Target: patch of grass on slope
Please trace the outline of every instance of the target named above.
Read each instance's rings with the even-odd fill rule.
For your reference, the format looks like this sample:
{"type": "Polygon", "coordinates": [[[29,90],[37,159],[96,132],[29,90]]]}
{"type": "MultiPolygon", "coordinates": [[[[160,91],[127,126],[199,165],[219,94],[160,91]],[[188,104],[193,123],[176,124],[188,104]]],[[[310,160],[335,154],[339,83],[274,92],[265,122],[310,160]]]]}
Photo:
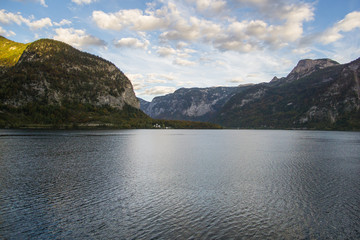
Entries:
{"type": "Polygon", "coordinates": [[[0,36],[0,66],[4,66],[9,67],[14,66],[18,61],[24,51],[28,45],[28,44],[17,43],[0,36]]]}

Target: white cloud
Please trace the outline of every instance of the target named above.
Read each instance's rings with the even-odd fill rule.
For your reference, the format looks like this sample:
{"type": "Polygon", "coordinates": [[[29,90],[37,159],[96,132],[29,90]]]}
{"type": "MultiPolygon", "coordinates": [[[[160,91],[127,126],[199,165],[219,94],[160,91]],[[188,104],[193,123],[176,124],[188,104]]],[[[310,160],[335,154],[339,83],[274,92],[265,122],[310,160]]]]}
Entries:
{"type": "Polygon", "coordinates": [[[168,73],[170,74],[157,74],[155,75],[161,78],[165,79],[169,81],[171,81],[175,80],[175,77],[173,73],[168,73]]]}
{"type": "MultiPolygon", "coordinates": [[[[314,9],[312,5],[304,3],[290,4],[280,0],[237,0],[237,2],[251,8],[260,15],[263,15],[263,20],[257,19],[256,18],[247,20],[239,21],[235,19],[230,19],[228,26],[224,26],[220,29],[226,29],[222,31],[214,32],[212,39],[214,39],[214,46],[223,51],[232,50],[242,52],[250,52],[265,48],[281,48],[300,39],[303,33],[303,23],[312,20],[314,15],[314,9]],[[271,24],[273,22],[276,24],[271,24]]],[[[253,17],[257,17],[255,13],[253,17]]]]}
{"type": "Polygon", "coordinates": [[[178,81],[176,84],[177,87],[188,87],[186,88],[193,87],[199,87],[199,83],[198,82],[190,81],[178,81]]]}
{"type": "Polygon", "coordinates": [[[216,42],[217,47],[222,50],[233,50],[241,52],[249,52],[264,48],[264,47],[279,48],[286,46],[291,43],[301,39],[303,32],[303,22],[313,20],[313,7],[309,4],[288,5],[280,1],[254,0],[239,0],[238,2],[246,3],[254,6],[256,10],[266,15],[271,13],[273,14],[272,18],[278,18],[285,22],[276,26],[268,23],[263,20],[244,20],[240,22],[235,20],[228,27],[226,36],[218,39],[216,42]]]}
{"type": "Polygon", "coordinates": [[[260,74],[254,73],[250,73],[245,76],[248,78],[257,78],[259,75],[260,74]]]}
{"type": "Polygon", "coordinates": [[[134,81],[144,78],[144,77],[143,75],[138,73],[135,74],[129,73],[124,74],[132,81],[134,81]]]}
{"type": "Polygon", "coordinates": [[[146,80],[146,83],[151,84],[168,83],[167,82],[167,81],[163,79],[159,79],[153,78],[155,79],[150,78],[146,80]]]}
{"type": "Polygon", "coordinates": [[[22,14],[18,13],[14,14],[15,13],[8,12],[4,9],[1,9],[0,12],[0,23],[7,24],[9,24],[13,22],[17,24],[17,25],[21,25],[23,22],[27,21],[29,21],[20,15],[22,14]]]}
{"type": "Polygon", "coordinates": [[[195,17],[191,17],[188,19],[178,17],[168,30],[163,32],[160,36],[160,38],[166,40],[189,41],[196,41],[200,40],[209,41],[216,37],[223,32],[223,26],[214,22],[202,19],[195,17]]]}
{"type": "Polygon", "coordinates": [[[341,33],[342,32],[349,32],[357,28],[360,28],[360,12],[355,11],[346,15],[344,19],[336,23],[332,28],[328,29],[324,32],[318,37],[319,41],[323,43],[323,44],[327,44],[335,42],[344,37],[341,33]]]}
{"type": "MultiPolygon", "coordinates": [[[[145,75],[136,73],[137,74],[133,74],[129,73],[130,74],[126,74],[129,79],[136,84],[136,86],[143,88],[146,86],[145,83],[148,85],[150,84],[167,83],[173,81],[175,78],[173,74],[150,73],[149,73],[145,75]]],[[[139,90],[141,88],[139,88],[135,90],[139,90]]]]}
{"type": "Polygon", "coordinates": [[[17,0],[15,1],[24,2],[36,2],[40,3],[43,7],[48,7],[48,6],[45,1],[46,0],[17,0]]]}
{"type": "Polygon", "coordinates": [[[187,48],[183,50],[185,53],[189,54],[194,53],[198,53],[196,52],[198,51],[193,49],[187,48]]]}
{"type": "Polygon", "coordinates": [[[98,0],[70,0],[73,2],[79,5],[88,4],[90,4],[97,1],[98,0]]]}
{"type": "Polygon", "coordinates": [[[137,74],[126,73],[126,75],[130,80],[132,83],[137,95],[143,96],[146,95],[148,96],[161,95],[169,93],[175,91],[175,87],[170,86],[166,86],[156,87],[157,84],[166,84],[170,83],[175,80],[175,77],[173,73],[149,73],[145,74],[135,73],[137,74]]]}
{"type": "Polygon", "coordinates": [[[136,31],[148,31],[157,30],[162,31],[159,38],[166,40],[176,40],[183,41],[195,41],[203,38],[206,39],[210,39],[222,31],[222,26],[209,21],[192,16],[188,17],[186,13],[179,11],[176,5],[171,2],[169,2],[161,8],[152,10],[148,9],[145,13],[141,10],[137,9],[123,10],[113,13],[105,13],[101,11],[93,11],[92,18],[99,28],[119,31],[124,29],[128,29],[136,31]]]}
{"type": "Polygon", "coordinates": [[[347,32],[351,31],[356,28],[359,28],[360,26],[360,12],[356,11],[347,14],[345,18],[337,23],[334,28],[338,29],[340,31],[347,32]]]}
{"type": "Polygon", "coordinates": [[[159,56],[162,57],[173,57],[175,58],[174,62],[175,64],[185,66],[192,65],[195,63],[185,60],[186,58],[190,58],[192,53],[193,54],[197,52],[198,51],[191,49],[187,48],[175,49],[171,47],[167,46],[165,47],[156,47],[157,51],[156,51],[159,56]]]}
{"type": "Polygon", "coordinates": [[[148,76],[147,77],[146,82],[149,83],[166,83],[175,79],[173,75],[174,74],[164,74],[154,73],[150,73],[146,75],[148,76]]]}
{"type": "Polygon", "coordinates": [[[222,0],[187,0],[187,2],[195,3],[198,11],[203,12],[209,11],[212,12],[219,13],[225,9],[226,7],[226,1],[222,0]]]}
{"type": "Polygon", "coordinates": [[[265,15],[268,22],[257,19],[244,20],[240,22],[235,19],[230,19],[226,22],[219,23],[191,16],[188,20],[179,16],[175,24],[170,24],[172,28],[162,33],[159,38],[168,40],[191,41],[200,41],[211,44],[215,47],[223,51],[227,51],[250,52],[255,51],[264,47],[279,48],[283,47],[301,38],[303,31],[303,22],[313,20],[313,5],[303,3],[291,4],[278,0],[271,1],[265,0],[254,0],[256,1],[245,0],[254,10],[260,14],[265,15]],[[277,19],[277,25],[270,23],[273,18],[277,19]]]}
{"type": "Polygon", "coordinates": [[[299,47],[291,51],[295,54],[298,54],[303,55],[308,53],[312,50],[310,48],[306,47],[299,47]]]}
{"type": "Polygon", "coordinates": [[[39,0],[40,4],[45,7],[48,7],[46,3],[45,4],[45,0],[39,0]]]}
{"type": "Polygon", "coordinates": [[[181,26],[180,25],[177,27],[181,29],[179,30],[172,30],[164,32],[160,35],[161,38],[165,40],[170,40],[189,41],[193,41],[197,40],[200,36],[200,34],[198,30],[193,27],[185,25],[181,26]]]}
{"type": "Polygon", "coordinates": [[[184,66],[192,66],[196,65],[196,63],[192,61],[186,60],[187,59],[176,58],[173,63],[177,65],[184,66]]]}
{"type": "Polygon", "coordinates": [[[229,80],[228,81],[228,82],[233,83],[238,83],[236,84],[240,83],[243,83],[244,81],[245,80],[241,77],[236,77],[234,78],[233,78],[229,80]]]}
{"type": "Polygon", "coordinates": [[[119,40],[114,42],[114,45],[117,47],[123,47],[136,48],[147,49],[148,45],[149,47],[150,42],[147,40],[142,41],[136,38],[123,38],[119,40]]]}
{"type": "Polygon", "coordinates": [[[216,43],[216,47],[221,50],[224,51],[232,50],[233,51],[237,51],[243,53],[248,53],[254,51],[258,49],[258,46],[254,43],[238,40],[227,39],[224,41],[219,41],[216,43]]]}
{"type": "Polygon", "coordinates": [[[167,24],[166,20],[155,16],[153,14],[149,15],[145,15],[142,10],[136,9],[129,10],[121,10],[115,13],[110,13],[108,14],[101,11],[93,11],[92,17],[99,28],[119,31],[125,28],[129,28],[136,31],[148,31],[163,28],[168,25],[167,24]]]}
{"type": "Polygon", "coordinates": [[[8,37],[9,37],[17,35],[12,31],[8,31],[4,29],[0,26],[0,35],[2,35],[8,37]]]}
{"type": "Polygon", "coordinates": [[[56,34],[53,38],[56,40],[62,41],[67,43],[77,48],[83,49],[81,48],[85,47],[90,46],[92,45],[99,46],[106,46],[106,43],[102,40],[98,38],[88,34],[87,35],[85,30],[69,28],[59,28],[55,29],[56,34]]]}
{"type": "Polygon", "coordinates": [[[159,47],[157,50],[157,52],[160,56],[165,57],[172,56],[170,55],[174,55],[178,52],[176,50],[170,47],[159,47]]]}
{"type": "Polygon", "coordinates": [[[40,29],[45,27],[49,27],[53,26],[52,22],[50,18],[42,18],[42,19],[35,21],[28,21],[24,22],[31,28],[29,29],[35,30],[40,29]]]}
{"type": "Polygon", "coordinates": [[[188,44],[188,43],[180,41],[181,42],[178,42],[176,47],[179,49],[181,49],[189,45],[188,44]]]}
{"type": "Polygon", "coordinates": [[[57,26],[71,25],[73,23],[71,21],[64,19],[62,20],[58,23],[57,22],[53,22],[54,25],[57,26]]]}
{"type": "Polygon", "coordinates": [[[137,73],[135,74],[127,73],[125,74],[132,83],[134,90],[137,91],[142,89],[146,87],[146,85],[144,83],[144,75],[137,73]]]}
{"type": "Polygon", "coordinates": [[[141,89],[145,88],[146,85],[140,82],[132,82],[133,88],[135,91],[141,90],[141,89]]]}
{"type": "Polygon", "coordinates": [[[107,14],[101,11],[95,11],[92,13],[92,17],[95,22],[97,25],[99,27],[103,29],[115,30],[119,31],[123,29],[124,25],[124,23],[123,22],[118,20],[118,17],[114,14],[107,14]]]}
{"type": "Polygon", "coordinates": [[[15,14],[11,12],[7,12],[7,11],[3,9],[1,10],[0,11],[0,22],[4,24],[7,24],[16,23],[17,25],[21,25],[23,23],[30,27],[31,30],[37,30],[45,27],[49,27],[53,26],[52,22],[50,18],[43,18],[39,20],[33,20],[33,15],[29,18],[25,18],[20,14],[22,13],[17,13],[15,14]]]}
{"type": "Polygon", "coordinates": [[[269,19],[281,19],[292,22],[309,21],[313,19],[314,13],[313,15],[314,8],[312,4],[299,1],[298,3],[292,3],[295,1],[277,0],[234,0],[241,5],[239,7],[249,7],[254,9],[257,13],[262,15],[269,19]]]}
{"type": "MultiPolygon", "coordinates": [[[[303,33],[303,23],[312,20],[314,15],[314,9],[312,5],[307,3],[290,3],[280,0],[237,0],[240,6],[245,5],[253,9],[255,13],[253,19],[239,21],[235,18],[228,18],[224,21],[218,21],[201,18],[192,14],[189,8],[181,7],[181,4],[175,5],[173,1],[164,2],[160,1],[161,7],[156,8],[157,4],[149,4],[148,8],[145,12],[138,9],[123,10],[113,13],[107,13],[100,11],[93,11],[92,17],[99,28],[119,31],[125,29],[137,31],[159,31],[155,33],[163,43],[174,42],[178,42],[178,50],[189,43],[204,43],[214,47],[222,51],[227,51],[250,52],[265,48],[281,48],[300,39],[303,33]],[[263,20],[257,19],[258,15],[262,15],[263,20]]],[[[226,2],[222,0],[186,0],[189,2],[196,4],[197,9],[203,11],[213,8],[218,11],[223,10],[226,6],[226,2]]],[[[162,56],[169,56],[175,54],[175,49],[164,48],[158,49],[158,53],[162,56]]]]}
{"type": "Polygon", "coordinates": [[[147,89],[141,94],[145,95],[149,95],[154,96],[159,95],[163,95],[171,93],[173,93],[176,89],[175,87],[161,86],[157,86],[149,89],[147,89]]]}

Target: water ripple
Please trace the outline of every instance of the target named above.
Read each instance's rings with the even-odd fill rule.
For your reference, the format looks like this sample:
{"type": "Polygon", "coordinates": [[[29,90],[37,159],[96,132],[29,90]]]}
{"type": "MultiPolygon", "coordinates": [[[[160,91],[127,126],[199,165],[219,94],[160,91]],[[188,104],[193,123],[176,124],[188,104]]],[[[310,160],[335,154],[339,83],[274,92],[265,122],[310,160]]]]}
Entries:
{"type": "Polygon", "coordinates": [[[0,238],[11,239],[75,239],[79,238],[102,239],[297,239],[360,239],[360,134],[340,132],[282,131],[152,131],[146,130],[124,131],[24,131],[0,130],[0,238]]]}

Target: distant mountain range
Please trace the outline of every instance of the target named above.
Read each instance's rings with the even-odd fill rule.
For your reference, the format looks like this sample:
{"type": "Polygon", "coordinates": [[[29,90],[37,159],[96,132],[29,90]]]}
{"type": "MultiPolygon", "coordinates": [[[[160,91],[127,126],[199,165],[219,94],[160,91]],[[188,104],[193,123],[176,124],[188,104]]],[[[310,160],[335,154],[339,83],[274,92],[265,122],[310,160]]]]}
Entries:
{"type": "Polygon", "coordinates": [[[176,121],[161,121],[152,119],[139,109],[140,104],[134,93],[132,84],[126,76],[112,63],[99,57],[78,50],[62,42],[48,39],[43,39],[27,44],[17,43],[0,36],[0,127],[10,127],[14,128],[23,127],[53,127],[57,128],[90,127],[141,128],[165,127],[180,128],[207,128],[218,127],[213,124],[203,123],[205,124],[176,121]]]}
{"type": "Polygon", "coordinates": [[[211,88],[200,88],[180,89],[171,94],[154,98],[152,102],[140,101],[140,107],[147,114],[154,118],[198,120],[216,123],[226,127],[235,128],[265,128],[288,129],[328,129],[351,130],[360,130],[360,58],[348,64],[341,64],[329,59],[323,59],[313,60],[308,59],[300,61],[287,77],[279,78],[275,77],[271,82],[247,86],[242,86],[230,88],[219,87],[211,88]]]}
{"type": "Polygon", "coordinates": [[[140,98],[140,107],[145,113],[154,118],[161,119],[167,119],[201,121],[208,121],[213,118],[216,114],[232,96],[250,87],[248,86],[242,86],[240,87],[223,87],[201,88],[192,88],[188,89],[184,88],[179,89],[172,94],[169,94],[164,96],[156,97],[150,103],[140,98]]]}

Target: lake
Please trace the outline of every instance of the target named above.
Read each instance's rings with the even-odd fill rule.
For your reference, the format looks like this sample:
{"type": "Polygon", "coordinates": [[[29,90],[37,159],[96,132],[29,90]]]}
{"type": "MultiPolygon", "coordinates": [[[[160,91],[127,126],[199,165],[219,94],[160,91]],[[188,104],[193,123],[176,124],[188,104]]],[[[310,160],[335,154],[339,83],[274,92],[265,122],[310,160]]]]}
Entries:
{"type": "Polygon", "coordinates": [[[249,130],[137,130],[69,131],[0,130],[0,239],[230,239],[360,239],[360,132],[249,130]]]}

